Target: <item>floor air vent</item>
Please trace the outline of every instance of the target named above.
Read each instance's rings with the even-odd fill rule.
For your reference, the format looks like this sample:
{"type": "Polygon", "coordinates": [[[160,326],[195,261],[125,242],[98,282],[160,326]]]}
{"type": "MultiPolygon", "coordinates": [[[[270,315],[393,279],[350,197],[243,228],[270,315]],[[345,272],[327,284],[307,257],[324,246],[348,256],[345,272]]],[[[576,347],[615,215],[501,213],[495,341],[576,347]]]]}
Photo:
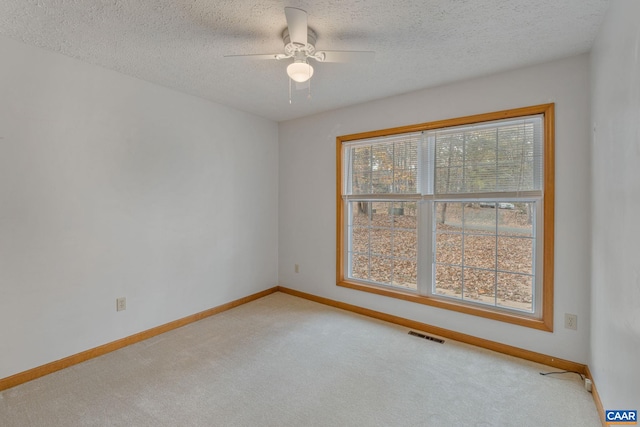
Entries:
{"type": "Polygon", "coordinates": [[[409,335],[415,336],[442,344],[444,343],[444,340],[434,337],[426,335],[413,331],[409,331],[409,335]]]}

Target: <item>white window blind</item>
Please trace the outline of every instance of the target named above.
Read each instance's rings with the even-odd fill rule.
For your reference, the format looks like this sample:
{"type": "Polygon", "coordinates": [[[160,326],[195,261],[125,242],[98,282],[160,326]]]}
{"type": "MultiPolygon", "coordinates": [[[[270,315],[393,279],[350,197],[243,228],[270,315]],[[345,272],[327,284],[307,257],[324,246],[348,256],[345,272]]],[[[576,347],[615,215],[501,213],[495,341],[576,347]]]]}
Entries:
{"type": "Polygon", "coordinates": [[[418,194],[418,179],[419,159],[418,152],[422,133],[411,133],[356,141],[345,144],[345,186],[343,190],[343,195],[384,194],[418,194]]]}
{"type": "Polygon", "coordinates": [[[354,141],[345,143],[345,175],[343,196],[366,195],[419,194],[422,186],[425,194],[434,193],[439,196],[506,192],[510,193],[535,192],[542,190],[543,182],[543,115],[538,115],[515,120],[494,121],[477,125],[468,125],[430,131],[424,133],[418,132],[354,141]],[[421,159],[420,151],[425,149],[432,154],[432,159],[427,155],[421,159]]]}
{"type": "Polygon", "coordinates": [[[543,180],[543,117],[539,115],[522,119],[491,122],[478,125],[463,126],[439,130],[427,133],[430,139],[435,141],[435,193],[441,195],[451,194],[513,192],[542,190],[543,180]]]}

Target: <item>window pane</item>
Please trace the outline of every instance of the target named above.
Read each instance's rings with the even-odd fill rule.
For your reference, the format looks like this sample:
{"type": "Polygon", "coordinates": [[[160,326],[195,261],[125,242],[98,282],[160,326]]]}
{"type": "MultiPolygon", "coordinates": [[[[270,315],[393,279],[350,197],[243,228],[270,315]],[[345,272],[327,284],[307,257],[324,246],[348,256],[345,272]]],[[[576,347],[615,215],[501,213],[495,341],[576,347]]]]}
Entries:
{"type": "Polygon", "coordinates": [[[372,226],[377,227],[383,228],[392,226],[392,216],[388,215],[389,203],[387,202],[373,202],[371,208],[372,206],[371,215],[371,222],[372,226]]]}
{"type": "Polygon", "coordinates": [[[370,275],[370,280],[380,283],[391,283],[392,265],[391,260],[388,258],[373,256],[370,259],[371,264],[370,275]]]}
{"type": "Polygon", "coordinates": [[[515,272],[529,274],[533,274],[533,240],[529,238],[520,238],[504,237],[500,236],[498,239],[498,270],[509,272],[515,272]]]}
{"type": "Polygon", "coordinates": [[[371,220],[372,204],[365,202],[357,202],[351,204],[352,214],[350,218],[350,225],[353,225],[355,227],[369,227],[371,220]]]}
{"type": "Polygon", "coordinates": [[[529,190],[535,190],[533,170],[534,166],[534,125],[530,123],[523,125],[506,126],[499,129],[497,145],[498,150],[497,155],[498,159],[497,178],[497,189],[507,191],[512,189],[529,190]]]}
{"type": "Polygon", "coordinates": [[[350,277],[358,279],[369,280],[369,270],[368,255],[363,255],[351,254],[351,269],[352,269],[350,277]]]}
{"type": "Polygon", "coordinates": [[[436,259],[438,263],[462,265],[462,234],[442,233],[438,233],[436,236],[436,259]]]}
{"type": "Polygon", "coordinates": [[[435,205],[435,214],[434,218],[437,231],[444,231],[461,232],[463,206],[461,203],[453,202],[437,202],[435,205]]]}
{"type": "Polygon", "coordinates": [[[434,202],[435,231],[434,235],[435,283],[433,293],[491,305],[501,305],[513,308],[530,310],[532,298],[531,278],[533,274],[534,256],[533,223],[535,202],[464,201],[466,202],[434,202]],[[496,302],[496,290],[500,284],[498,295],[501,301],[496,302]]]}
{"type": "Polygon", "coordinates": [[[465,133],[464,180],[463,190],[468,193],[489,192],[496,190],[496,151],[495,130],[486,130],[484,131],[469,131],[465,133]]]}
{"type": "Polygon", "coordinates": [[[351,232],[352,242],[352,251],[358,253],[368,253],[370,242],[370,228],[353,227],[351,232]]]}
{"type": "Polygon", "coordinates": [[[350,192],[354,194],[363,194],[371,192],[371,146],[365,146],[363,147],[357,147],[351,148],[351,169],[352,177],[351,182],[352,188],[350,192]]]}
{"type": "Polygon", "coordinates": [[[497,280],[497,300],[498,306],[500,306],[533,312],[532,296],[533,294],[533,276],[504,273],[498,273],[497,280]]]}
{"type": "Polygon", "coordinates": [[[464,238],[464,265],[467,266],[491,269],[496,269],[496,238],[493,236],[465,235],[464,238]]]}
{"type": "Polygon", "coordinates": [[[467,203],[464,207],[464,225],[465,233],[484,234],[494,235],[496,231],[496,216],[495,203],[482,203],[467,203]]]}
{"type": "Polygon", "coordinates": [[[534,203],[530,202],[515,202],[503,202],[496,204],[499,206],[498,213],[498,234],[513,236],[533,237],[533,225],[535,213],[534,203]]]}
{"type": "Polygon", "coordinates": [[[349,177],[350,186],[347,190],[347,194],[387,194],[391,193],[404,194],[417,194],[418,173],[418,147],[420,139],[420,134],[408,134],[400,136],[384,138],[369,145],[355,145],[348,148],[350,162],[347,166],[347,173],[349,177]]]}
{"type": "Polygon", "coordinates": [[[437,139],[436,150],[436,163],[435,167],[436,171],[435,182],[436,194],[458,193],[462,192],[464,156],[464,134],[460,132],[444,135],[437,139]]]}
{"type": "Polygon", "coordinates": [[[378,255],[382,255],[387,257],[391,257],[393,253],[392,248],[392,229],[371,228],[371,250],[372,254],[378,255]]]}
{"type": "Polygon", "coordinates": [[[413,202],[396,202],[391,205],[390,215],[392,215],[391,219],[395,229],[416,230],[417,224],[417,203],[413,202]]]}
{"type": "Polygon", "coordinates": [[[495,301],[496,272],[483,270],[472,268],[464,268],[464,286],[463,299],[468,300],[473,300],[479,302],[488,303],[494,305],[495,301]]]}
{"type": "Polygon", "coordinates": [[[404,287],[415,290],[417,287],[417,262],[414,260],[395,260],[393,263],[393,285],[404,287]]]}
{"type": "Polygon", "coordinates": [[[417,187],[418,153],[418,141],[414,138],[413,140],[394,143],[394,188],[393,192],[398,193],[417,193],[417,187]]]}
{"type": "Polygon", "coordinates": [[[354,226],[348,227],[350,245],[349,249],[352,265],[351,278],[417,290],[417,203],[412,201],[403,202],[375,202],[371,203],[349,202],[349,211],[352,215],[348,222],[354,226]]]}
{"type": "Polygon", "coordinates": [[[413,259],[417,259],[417,236],[415,231],[410,231],[398,230],[394,232],[393,245],[393,252],[396,257],[406,258],[413,259]]]}
{"type": "Polygon", "coordinates": [[[461,298],[462,296],[462,267],[437,264],[435,270],[435,286],[434,293],[442,295],[451,296],[461,298]]]}

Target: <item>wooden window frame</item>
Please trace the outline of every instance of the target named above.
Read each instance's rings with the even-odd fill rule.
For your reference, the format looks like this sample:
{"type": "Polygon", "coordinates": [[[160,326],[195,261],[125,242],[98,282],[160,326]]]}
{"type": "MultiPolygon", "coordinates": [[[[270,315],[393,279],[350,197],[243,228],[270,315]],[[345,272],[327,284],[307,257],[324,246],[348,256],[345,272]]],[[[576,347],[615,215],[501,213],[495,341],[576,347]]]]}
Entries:
{"type": "Polygon", "coordinates": [[[337,228],[336,249],[336,274],[337,286],[363,291],[467,314],[550,332],[553,331],[554,261],[554,221],[555,167],[554,141],[555,131],[555,104],[551,103],[533,106],[406,126],[341,136],[336,137],[337,178],[336,183],[337,228]],[[342,196],[343,182],[343,143],[360,139],[389,136],[404,133],[426,131],[449,127],[534,115],[544,115],[544,139],[543,218],[544,229],[543,236],[542,247],[542,307],[539,317],[505,311],[479,305],[472,305],[454,300],[424,295],[418,295],[412,292],[353,281],[345,277],[346,246],[347,238],[344,225],[346,204],[342,196]]]}

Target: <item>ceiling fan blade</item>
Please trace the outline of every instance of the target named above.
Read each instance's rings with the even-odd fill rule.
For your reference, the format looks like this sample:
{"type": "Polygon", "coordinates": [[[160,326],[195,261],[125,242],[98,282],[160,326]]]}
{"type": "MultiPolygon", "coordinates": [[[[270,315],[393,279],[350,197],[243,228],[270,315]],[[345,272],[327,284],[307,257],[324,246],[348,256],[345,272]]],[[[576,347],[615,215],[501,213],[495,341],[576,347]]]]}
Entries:
{"type": "Polygon", "coordinates": [[[252,59],[250,60],[256,59],[260,60],[265,59],[283,59],[287,57],[286,55],[273,53],[274,54],[252,54],[230,55],[224,55],[225,58],[248,59],[252,59]]]}
{"type": "Polygon", "coordinates": [[[307,36],[308,32],[307,25],[308,21],[307,12],[301,9],[290,7],[285,7],[285,14],[290,38],[291,42],[296,45],[303,46],[307,46],[307,36]]]}
{"type": "Polygon", "coordinates": [[[324,59],[320,62],[349,62],[368,63],[372,62],[375,56],[375,52],[371,51],[331,51],[324,50],[316,52],[315,56],[324,55],[324,59]]]}

